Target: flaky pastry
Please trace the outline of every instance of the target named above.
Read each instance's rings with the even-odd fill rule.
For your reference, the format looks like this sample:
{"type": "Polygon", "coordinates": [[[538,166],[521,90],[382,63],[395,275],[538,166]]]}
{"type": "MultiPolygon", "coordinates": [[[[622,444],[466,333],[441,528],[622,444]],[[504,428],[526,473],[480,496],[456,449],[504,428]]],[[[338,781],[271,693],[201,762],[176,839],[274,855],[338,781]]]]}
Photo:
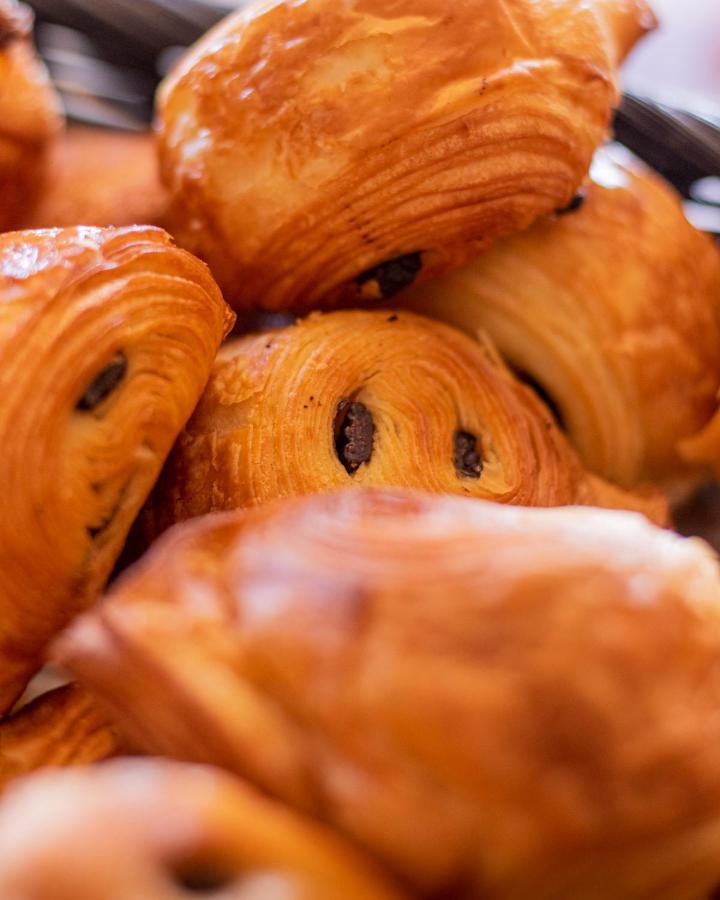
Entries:
{"type": "Polygon", "coordinates": [[[120,760],[92,769],[48,773],[14,784],[0,805],[0,895],[6,900],[179,900],[200,895],[235,900],[401,900],[402,894],[393,888],[371,862],[333,833],[260,795],[228,775],[211,769],[163,761],[120,760]]]}
{"type": "Polygon", "coordinates": [[[281,497],[312,493],[343,486],[398,485],[462,494],[521,505],[548,506],[578,503],[640,509],[661,520],[666,510],[660,497],[628,494],[586,473],[545,406],[505,368],[489,344],[481,346],[456,330],[407,312],[338,311],[315,315],[283,329],[254,334],[229,343],[220,351],[207,390],[190,422],[178,441],[143,518],[149,538],[178,521],[209,512],[251,506],[281,497]]]}
{"type": "Polygon", "coordinates": [[[0,0],[0,231],[18,226],[36,199],[44,183],[48,149],[62,126],[62,117],[59,100],[51,85],[45,68],[35,53],[31,39],[33,18],[30,8],[11,0],[0,0]]]}
{"type": "Polygon", "coordinates": [[[67,685],[42,695],[0,723],[0,792],[16,778],[42,768],[87,764],[105,759],[119,751],[119,743],[114,729],[108,719],[88,694],[76,685],[67,685]]]}
{"type": "Polygon", "coordinates": [[[411,883],[420,896],[509,900],[701,900],[720,879],[720,580],[717,561],[704,544],[655,528],[635,514],[585,509],[530,510],[468,499],[369,489],[286,501],[251,511],[207,517],[172,530],[102,604],[71,627],[57,652],[87,686],[108,702],[128,735],[150,752],[219,764],[239,773],[272,794],[334,825],[411,883]]]}
{"type": "MultiPolygon", "coordinates": [[[[720,254],[712,241],[687,222],[677,195],[659,178],[628,156],[604,151],[595,158],[591,181],[572,209],[499,243],[467,266],[409,291],[405,303],[412,309],[444,320],[472,334],[489,333],[510,363],[531,378],[552,401],[572,441],[589,469],[627,487],[648,480],[665,481],[686,477],[693,471],[683,457],[682,442],[705,426],[718,408],[717,394],[720,387],[720,254]]],[[[720,469],[720,445],[715,456],[720,469]]]]}
{"type": "Polygon", "coordinates": [[[10,233],[0,236],[0,485],[0,712],[7,710],[22,690],[48,639],[96,596],[110,572],[136,514],[155,481],[171,445],[189,417],[205,385],[217,347],[233,319],[205,265],[174,246],[164,231],[148,228],[100,229],[83,228],[10,233]]]}
{"type": "Polygon", "coordinates": [[[149,134],[125,133],[95,128],[73,127],[58,144],[51,160],[50,177],[38,205],[23,223],[23,228],[43,228],[88,225],[94,226],[153,225],[163,224],[167,201],[165,192],[160,183],[154,137],[149,134]]]}
{"type": "Polygon", "coordinates": [[[171,226],[181,243],[207,260],[234,307],[301,310],[388,297],[416,279],[432,276],[470,259],[497,237],[525,228],[538,216],[567,205],[585,175],[593,153],[605,137],[611,108],[617,98],[616,69],[626,52],[655,21],[644,0],[345,0],[341,3],[324,0],[252,0],[207,35],[176,68],[160,89],[158,116],[162,171],[171,195],[171,226]]]}

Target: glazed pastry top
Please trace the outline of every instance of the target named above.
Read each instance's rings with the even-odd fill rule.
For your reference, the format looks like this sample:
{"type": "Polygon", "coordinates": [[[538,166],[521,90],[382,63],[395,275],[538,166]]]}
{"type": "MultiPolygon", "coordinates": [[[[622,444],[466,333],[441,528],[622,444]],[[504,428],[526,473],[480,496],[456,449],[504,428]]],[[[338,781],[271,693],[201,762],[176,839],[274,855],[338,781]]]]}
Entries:
{"type": "MultiPolygon", "coordinates": [[[[176,248],[171,238],[162,229],[145,226],[129,226],[115,229],[80,226],[76,228],[10,232],[0,236],[0,342],[19,336],[21,329],[34,327],[38,318],[48,313],[51,303],[67,303],[73,289],[92,276],[107,273],[139,270],[146,265],[158,264],[160,274],[174,269],[178,277],[189,273],[203,280],[206,288],[216,294],[217,290],[206,267],[190,255],[176,248]]],[[[226,310],[224,327],[229,329],[232,319],[231,314],[226,310]]]]}
{"type": "Polygon", "coordinates": [[[251,3],[212,30],[179,64],[160,89],[158,115],[162,172],[172,198],[171,217],[181,242],[207,259],[231,303],[239,308],[304,309],[357,300],[360,295],[388,298],[371,277],[376,266],[422,254],[423,275],[452,267],[499,235],[527,227],[536,216],[568,203],[606,129],[617,94],[614,71],[628,48],[655,22],[644,0],[555,0],[551,3],[534,0],[354,0],[345,3],[309,2],[251,3]]]}

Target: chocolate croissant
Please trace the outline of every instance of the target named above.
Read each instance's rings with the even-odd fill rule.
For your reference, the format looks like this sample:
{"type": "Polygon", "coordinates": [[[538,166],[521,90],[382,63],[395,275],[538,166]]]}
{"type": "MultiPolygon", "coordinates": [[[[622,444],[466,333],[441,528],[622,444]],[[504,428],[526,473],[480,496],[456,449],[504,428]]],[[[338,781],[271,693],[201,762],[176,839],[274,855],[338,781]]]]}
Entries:
{"type": "Polygon", "coordinates": [[[13,786],[0,805],[0,896],[14,900],[171,900],[204,895],[233,900],[399,900],[403,896],[363,855],[326,829],[265,798],[229,776],[211,769],[163,761],[119,760],[94,769],[40,775],[13,786]]]}
{"type": "Polygon", "coordinates": [[[638,515],[586,509],[537,510],[412,492],[365,490],[296,499],[246,512],[207,517],[171,531],[110,597],[70,628],[57,652],[86,685],[110,703],[123,728],[148,751],[219,764],[346,833],[413,886],[419,896],[514,900],[670,900],[706,898],[720,877],[720,571],[706,545],[653,527],[638,515]]]}
{"type": "Polygon", "coordinates": [[[42,768],[85,764],[105,759],[119,751],[119,741],[112,725],[85,691],[75,685],[66,685],[43,695],[0,723],[0,791],[16,778],[42,768]]]}
{"type": "Polygon", "coordinates": [[[0,712],[8,710],[37,666],[46,641],[94,598],[111,571],[132,522],[155,481],[171,445],[189,417],[205,385],[218,346],[233,318],[205,266],[186,252],[176,249],[163,231],[149,228],[101,229],[83,228],[13,233],[0,235],[0,485],[0,712]]]}
{"type": "Polygon", "coordinates": [[[605,138],[612,106],[617,98],[616,67],[637,39],[655,22],[644,0],[452,0],[368,0],[251,1],[212,31],[170,74],[159,94],[159,133],[163,176],[171,195],[171,228],[182,244],[207,260],[232,305],[239,309],[302,310],[387,298],[414,281],[435,275],[472,258],[499,236],[521,230],[539,216],[567,205],[586,174],[594,150],[605,138]]]}
{"type": "Polygon", "coordinates": [[[712,241],[687,222],[678,197],[662,180],[633,160],[602,151],[595,159],[590,183],[570,209],[498,244],[467,266],[409,291],[405,302],[412,309],[444,320],[472,334],[489,332],[513,367],[527,375],[549,398],[588,468],[627,487],[646,480],[667,481],[688,476],[693,470],[683,457],[682,442],[705,426],[717,409],[720,384],[720,254],[712,241]]]}
{"type": "Polygon", "coordinates": [[[159,179],[154,138],[149,134],[124,133],[94,128],[74,128],[69,130],[55,150],[51,163],[50,178],[37,206],[22,224],[26,228],[43,228],[88,225],[96,226],[144,224],[163,225],[167,199],[159,179]]]}
{"type": "Polygon", "coordinates": [[[489,344],[482,347],[456,330],[406,312],[338,311],[314,315],[286,328],[247,336],[226,345],[219,354],[206,393],[174,450],[144,515],[145,536],[152,538],[174,522],[213,511],[252,506],[281,497],[312,493],[343,486],[399,485],[467,495],[521,505],[548,506],[578,503],[639,509],[662,521],[666,505],[656,496],[638,496],[625,493],[586,473],[544,405],[506,369],[489,344]]]}
{"type": "Polygon", "coordinates": [[[11,0],[0,0],[0,232],[17,226],[37,198],[44,182],[48,151],[62,126],[62,117],[59,99],[51,86],[46,70],[34,52],[31,39],[33,18],[29,7],[11,0]]]}

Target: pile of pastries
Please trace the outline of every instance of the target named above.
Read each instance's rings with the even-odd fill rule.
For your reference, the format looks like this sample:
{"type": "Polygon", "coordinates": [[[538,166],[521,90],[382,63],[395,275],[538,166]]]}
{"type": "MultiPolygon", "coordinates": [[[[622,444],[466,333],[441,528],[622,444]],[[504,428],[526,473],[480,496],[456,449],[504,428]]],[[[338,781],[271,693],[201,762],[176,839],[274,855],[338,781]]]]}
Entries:
{"type": "Polygon", "coordinates": [[[227,900],[710,900],[720,892],[720,566],[708,544],[673,531],[674,505],[720,473],[720,251],[690,225],[672,188],[609,139],[620,63],[655,20],[644,0],[250,0],[187,52],[159,89],[154,135],[120,135],[64,126],[57,96],[32,46],[32,14],[13,0],[0,0],[0,835],[0,896],[5,900],[174,900],[199,895],[227,900]]]}

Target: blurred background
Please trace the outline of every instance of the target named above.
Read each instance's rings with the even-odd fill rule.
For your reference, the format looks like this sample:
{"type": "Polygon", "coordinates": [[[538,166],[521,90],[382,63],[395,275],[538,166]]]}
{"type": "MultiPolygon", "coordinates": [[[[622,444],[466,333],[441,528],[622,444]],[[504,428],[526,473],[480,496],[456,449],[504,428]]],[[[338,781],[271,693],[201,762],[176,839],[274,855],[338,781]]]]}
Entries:
{"type": "Polygon", "coordinates": [[[144,129],[151,119],[153,97],[157,83],[184,49],[227,13],[242,5],[242,0],[29,0],[36,13],[36,38],[38,45],[63,96],[68,116],[78,121],[136,130],[144,129]]]}
{"type": "Polygon", "coordinates": [[[649,0],[660,20],[661,27],[637,47],[624,69],[624,86],[635,93],[655,96],[680,106],[685,105],[720,117],[720,0],[649,0]]]}

